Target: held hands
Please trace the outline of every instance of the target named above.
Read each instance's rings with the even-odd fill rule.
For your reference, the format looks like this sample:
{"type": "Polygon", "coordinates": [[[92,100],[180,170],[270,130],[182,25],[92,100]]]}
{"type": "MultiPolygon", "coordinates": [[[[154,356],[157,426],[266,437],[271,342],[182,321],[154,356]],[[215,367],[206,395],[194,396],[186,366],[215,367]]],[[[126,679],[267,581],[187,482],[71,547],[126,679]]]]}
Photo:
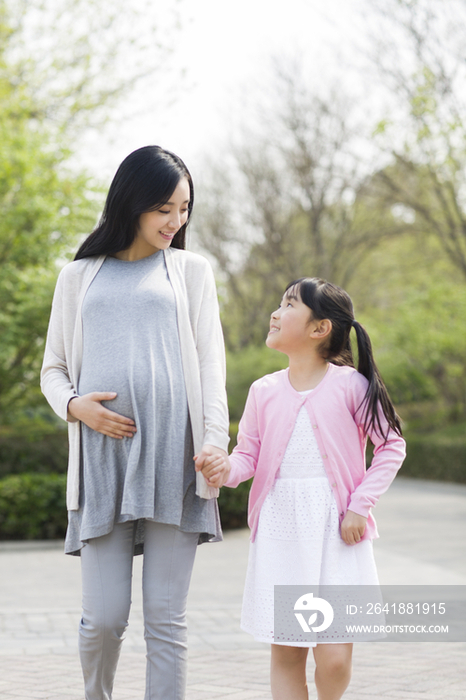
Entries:
{"type": "Polygon", "coordinates": [[[90,428],[107,436],[117,439],[121,439],[125,437],[132,437],[137,430],[134,421],[104,407],[100,402],[114,400],[117,395],[115,392],[94,392],[71,399],[68,405],[68,414],[83,422],[90,428]]]}
{"type": "Polygon", "coordinates": [[[341,524],[341,536],[344,542],[349,545],[353,545],[359,542],[364,534],[367,518],[348,510],[341,524]]]}
{"type": "Polygon", "coordinates": [[[219,448],[211,445],[204,445],[199,455],[194,456],[195,466],[195,471],[201,471],[206,480],[207,484],[214,487],[219,488],[224,485],[228,478],[230,470],[230,466],[227,453],[219,448]]]}

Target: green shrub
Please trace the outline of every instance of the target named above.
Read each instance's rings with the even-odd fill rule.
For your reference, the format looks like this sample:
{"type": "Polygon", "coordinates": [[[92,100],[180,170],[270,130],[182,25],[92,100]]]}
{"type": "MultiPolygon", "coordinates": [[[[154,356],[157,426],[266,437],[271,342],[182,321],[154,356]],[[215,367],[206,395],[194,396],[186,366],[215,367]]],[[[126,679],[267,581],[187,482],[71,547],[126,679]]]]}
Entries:
{"type": "Polygon", "coordinates": [[[67,428],[65,422],[57,418],[48,408],[27,412],[17,413],[11,417],[12,424],[0,426],[0,479],[11,474],[28,473],[66,473],[68,458],[68,445],[67,428]]]}
{"type": "Polygon", "coordinates": [[[247,527],[247,516],[248,496],[252,480],[240,483],[236,489],[225,487],[221,487],[218,501],[222,526],[225,530],[243,527],[247,527]]]}
{"type": "Polygon", "coordinates": [[[6,477],[0,480],[0,539],[46,539],[63,538],[66,531],[67,521],[66,498],[66,476],[61,474],[38,474],[26,473],[6,477]]]}
{"type": "Polygon", "coordinates": [[[407,444],[407,456],[401,471],[402,476],[460,483],[466,483],[466,426],[460,425],[447,428],[430,434],[412,433],[406,433],[405,437],[407,444]]]}
{"type": "MultiPolygon", "coordinates": [[[[406,477],[462,483],[466,483],[466,424],[446,427],[434,433],[425,434],[415,433],[407,433],[405,437],[407,444],[407,456],[400,473],[406,477]]],[[[240,484],[235,490],[225,487],[220,490],[219,505],[222,525],[225,530],[234,528],[247,526],[247,510],[248,496],[252,480],[240,484]]],[[[231,423],[230,428],[231,441],[230,451],[236,443],[238,423],[231,423]]],[[[368,446],[368,460],[369,464],[372,457],[372,446],[368,446]]]]}
{"type": "Polygon", "coordinates": [[[245,347],[236,352],[227,352],[227,392],[230,417],[232,421],[240,421],[250,386],[256,379],[284,368],[288,363],[287,357],[283,354],[270,349],[264,345],[260,347],[252,346],[245,347]]]}
{"type": "MultiPolygon", "coordinates": [[[[0,539],[44,539],[63,538],[66,532],[67,516],[65,501],[66,487],[66,475],[60,474],[23,473],[11,475],[0,480],[0,539]]],[[[430,434],[407,433],[407,457],[401,471],[403,476],[461,483],[466,483],[466,425],[450,427],[430,434]]],[[[219,505],[222,524],[225,530],[247,526],[247,510],[248,496],[252,480],[240,484],[235,490],[225,487],[220,490],[219,505]]],[[[232,423],[231,430],[232,437],[236,438],[237,425],[232,423]]]]}

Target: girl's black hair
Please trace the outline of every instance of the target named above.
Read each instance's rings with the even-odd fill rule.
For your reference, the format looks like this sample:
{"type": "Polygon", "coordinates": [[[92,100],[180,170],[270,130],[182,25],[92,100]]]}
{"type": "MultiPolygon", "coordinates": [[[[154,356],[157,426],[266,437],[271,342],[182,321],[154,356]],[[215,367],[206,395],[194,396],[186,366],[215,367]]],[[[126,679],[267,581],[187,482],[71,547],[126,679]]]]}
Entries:
{"type": "Polygon", "coordinates": [[[389,432],[383,433],[379,412],[379,405],[390,427],[398,434],[402,435],[401,422],[395,410],[374,360],[370,338],[364,327],[355,320],[352,301],[348,294],[338,286],[319,278],[301,278],[287,285],[286,293],[289,298],[298,298],[312,310],[312,318],[318,320],[329,319],[332,323],[332,330],[328,341],[322,345],[322,356],[333,364],[340,365],[354,366],[350,335],[351,327],[355,329],[358,347],[358,371],[368,379],[369,383],[366,394],[361,404],[365,404],[364,429],[366,435],[372,428],[387,441],[389,432]]]}
{"type": "Polygon", "coordinates": [[[90,256],[114,254],[130,247],[136,236],[141,214],[158,209],[169,201],[180,180],[184,177],[188,180],[190,191],[190,199],[188,207],[188,219],[173,238],[171,247],[185,249],[186,230],[193,207],[194,193],[192,178],[185,164],[178,156],[158,146],[149,145],[135,150],[125,158],[119,167],[112,181],[101,218],[96,228],[81,245],[76,255],[75,260],[90,256]]]}

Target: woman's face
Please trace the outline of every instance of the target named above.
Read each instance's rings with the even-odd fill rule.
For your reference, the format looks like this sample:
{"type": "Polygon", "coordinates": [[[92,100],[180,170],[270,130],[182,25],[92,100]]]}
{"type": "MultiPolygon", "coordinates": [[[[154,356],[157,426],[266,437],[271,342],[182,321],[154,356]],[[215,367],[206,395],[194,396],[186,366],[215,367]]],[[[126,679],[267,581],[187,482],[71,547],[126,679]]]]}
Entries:
{"type": "Polygon", "coordinates": [[[168,202],[159,209],[141,214],[137,234],[131,249],[133,254],[140,258],[146,257],[162,249],[168,249],[175,235],[188,219],[188,206],[190,199],[190,188],[187,178],[182,178],[172,194],[168,202]]]}

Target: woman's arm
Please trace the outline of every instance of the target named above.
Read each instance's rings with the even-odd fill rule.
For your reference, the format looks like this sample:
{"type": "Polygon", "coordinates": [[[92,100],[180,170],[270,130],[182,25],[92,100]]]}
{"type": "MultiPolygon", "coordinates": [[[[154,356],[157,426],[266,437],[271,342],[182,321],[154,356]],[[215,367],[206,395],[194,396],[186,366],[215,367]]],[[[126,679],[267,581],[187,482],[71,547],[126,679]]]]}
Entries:
{"type": "Polygon", "coordinates": [[[219,454],[226,454],[229,441],[228,431],[229,427],[228,412],[225,384],[226,380],[225,355],[224,341],[220,318],[216,286],[213,272],[208,262],[204,260],[205,266],[203,284],[196,326],[196,346],[198,358],[201,384],[204,425],[204,446],[210,446],[205,455],[214,453],[211,451],[217,449],[219,454]]]}
{"type": "Polygon", "coordinates": [[[66,350],[66,337],[72,337],[76,317],[77,300],[79,290],[71,286],[67,294],[64,270],[59,276],[54,294],[41,375],[41,388],[47,400],[56,413],[65,420],[72,422],[80,420],[93,429],[114,438],[132,437],[136,429],[133,421],[101,405],[101,401],[114,399],[117,394],[113,392],[97,392],[79,396],[71,380],[67,357],[71,352],[66,350]]]}
{"type": "Polygon", "coordinates": [[[65,327],[65,319],[73,328],[75,320],[76,301],[72,301],[67,315],[65,311],[66,296],[65,291],[64,271],[63,269],[58,278],[53,298],[42,368],[41,373],[41,389],[51,407],[64,420],[76,421],[73,417],[68,415],[68,407],[70,400],[77,396],[77,392],[71,380],[67,361],[66,344],[67,329],[65,327]]]}

